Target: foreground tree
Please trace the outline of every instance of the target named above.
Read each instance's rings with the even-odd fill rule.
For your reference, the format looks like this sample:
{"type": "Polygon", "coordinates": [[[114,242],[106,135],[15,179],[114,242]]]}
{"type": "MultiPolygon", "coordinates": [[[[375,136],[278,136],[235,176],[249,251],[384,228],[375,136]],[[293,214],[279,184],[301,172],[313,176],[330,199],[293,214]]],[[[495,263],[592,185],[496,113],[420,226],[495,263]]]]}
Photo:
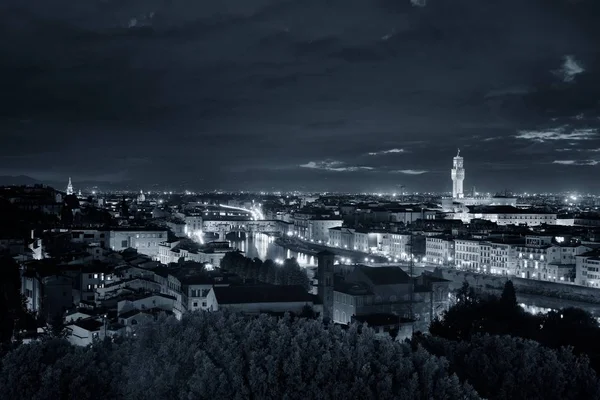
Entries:
{"type": "Polygon", "coordinates": [[[254,280],[265,283],[276,285],[300,285],[308,291],[311,287],[311,283],[306,273],[306,270],[301,267],[295,258],[286,259],[282,266],[278,266],[271,260],[267,260],[263,263],[259,258],[251,259],[246,257],[240,252],[229,252],[222,258],[220,266],[226,270],[235,273],[243,279],[254,280]]]}
{"type": "Polygon", "coordinates": [[[64,340],[58,339],[49,340],[20,346],[15,350],[3,357],[0,363],[0,391],[2,398],[11,399],[94,399],[111,399],[124,398],[121,392],[122,380],[123,361],[127,361],[117,348],[97,346],[83,348],[72,346],[64,340]]]}
{"type": "Polygon", "coordinates": [[[29,325],[30,319],[34,317],[28,313],[26,307],[26,302],[21,293],[21,277],[18,263],[12,258],[8,256],[2,256],[0,259],[0,270],[3,274],[3,278],[0,281],[0,355],[6,349],[10,348],[16,331],[29,325]]]}
{"type": "Polygon", "coordinates": [[[140,339],[132,343],[131,353],[133,357],[126,371],[127,390],[135,398],[144,398],[148,393],[144,383],[152,376],[152,391],[161,399],[178,392],[180,398],[277,398],[294,399],[343,397],[348,398],[423,398],[478,398],[470,388],[459,384],[457,378],[448,374],[446,364],[421,349],[413,353],[407,345],[385,340],[376,340],[372,330],[353,325],[347,332],[337,327],[325,330],[319,321],[287,318],[279,320],[266,316],[250,319],[237,315],[214,313],[188,316],[180,323],[170,320],[146,328],[141,334],[140,339]]]}
{"type": "Polygon", "coordinates": [[[534,340],[551,348],[559,348],[563,346],[572,346],[574,354],[585,355],[590,359],[590,363],[596,371],[600,371],[600,341],[596,339],[600,336],[600,328],[596,320],[588,313],[580,309],[570,308],[551,312],[545,315],[533,315],[526,312],[517,305],[513,282],[507,281],[500,299],[492,297],[484,299],[480,298],[471,298],[470,289],[465,284],[459,293],[459,301],[453,306],[440,318],[433,321],[430,327],[430,333],[435,336],[453,340],[469,340],[475,335],[483,334],[508,335],[534,340]]]}
{"type": "Polygon", "coordinates": [[[514,309],[518,307],[516,296],[516,292],[512,281],[508,280],[505,284],[503,291],[501,295],[500,302],[506,309],[510,310],[514,309]]]}
{"type": "Polygon", "coordinates": [[[187,315],[181,322],[171,318],[140,326],[137,338],[119,343],[95,344],[87,348],[72,348],[67,342],[56,339],[20,347],[0,361],[0,393],[7,398],[47,399],[76,398],[147,399],[150,393],[154,399],[316,399],[345,398],[370,399],[475,399],[480,398],[468,384],[461,384],[458,377],[448,372],[448,363],[419,347],[413,351],[409,345],[378,338],[371,329],[355,325],[346,331],[334,325],[326,329],[319,321],[300,318],[247,317],[219,312],[187,315]]]}
{"type": "Polygon", "coordinates": [[[505,336],[478,335],[467,341],[458,342],[429,336],[416,337],[415,342],[422,345],[433,354],[445,357],[450,363],[451,369],[457,373],[462,380],[471,383],[480,395],[485,398],[502,400],[523,399],[554,399],[558,400],[571,399],[600,399],[600,383],[594,371],[590,366],[586,357],[576,357],[568,347],[554,350],[541,346],[538,342],[505,336]]]}

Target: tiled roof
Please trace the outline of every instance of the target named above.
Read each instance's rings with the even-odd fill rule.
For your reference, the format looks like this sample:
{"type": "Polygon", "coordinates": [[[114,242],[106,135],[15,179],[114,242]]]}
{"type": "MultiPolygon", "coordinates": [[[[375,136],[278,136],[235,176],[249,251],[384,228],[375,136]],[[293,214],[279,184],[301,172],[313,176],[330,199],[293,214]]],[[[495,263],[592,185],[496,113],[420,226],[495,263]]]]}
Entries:
{"type": "Polygon", "coordinates": [[[314,297],[300,286],[296,285],[280,286],[258,286],[216,287],[213,288],[218,304],[237,304],[260,303],[291,302],[312,302],[314,297]]]}
{"type": "Polygon", "coordinates": [[[80,327],[88,331],[98,331],[103,325],[103,323],[95,319],[86,319],[84,320],[79,320],[72,323],[72,325],[75,325],[80,327]]]}
{"type": "Polygon", "coordinates": [[[376,285],[382,285],[401,284],[410,283],[410,276],[399,267],[388,266],[382,267],[371,267],[360,265],[358,267],[360,271],[364,273],[371,282],[376,285]]]}

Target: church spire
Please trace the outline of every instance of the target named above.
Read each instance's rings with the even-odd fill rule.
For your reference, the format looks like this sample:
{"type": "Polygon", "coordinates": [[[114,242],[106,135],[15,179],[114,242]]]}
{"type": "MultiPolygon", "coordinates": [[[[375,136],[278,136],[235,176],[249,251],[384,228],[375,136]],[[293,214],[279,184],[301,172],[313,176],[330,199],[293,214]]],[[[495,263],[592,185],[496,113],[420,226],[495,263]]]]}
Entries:
{"type": "Polygon", "coordinates": [[[67,195],[73,195],[74,192],[72,183],[71,178],[70,176],[69,178],[68,184],[66,192],[67,195]]]}

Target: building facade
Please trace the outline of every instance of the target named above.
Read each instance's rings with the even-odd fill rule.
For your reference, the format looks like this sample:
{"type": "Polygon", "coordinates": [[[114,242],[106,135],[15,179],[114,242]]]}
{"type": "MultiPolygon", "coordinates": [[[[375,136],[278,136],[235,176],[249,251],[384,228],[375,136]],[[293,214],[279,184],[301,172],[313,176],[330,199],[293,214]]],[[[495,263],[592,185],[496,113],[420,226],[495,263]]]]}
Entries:
{"type": "Polygon", "coordinates": [[[457,268],[469,270],[477,272],[483,272],[481,268],[481,240],[475,239],[455,239],[455,264],[457,268]]]}
{"type": "Polygon", "coordinates": [[[412,252],[411,247],[411,233],[388,233],[383,235],[382,242],[382,249],[385,254],[395,259],[400,259],[405,260],[409,259],[412,252]]]}
{"type": "Polygon", "coordinates": [[[308,220],[308,235],[307,239],[316,242],[321,243],[326,243],[329,239],[329,229],[337,227],[341,227],[343,222],[341,219],[315,219],[308,220]]]}
{"type": "Polygon", "coordinates": [[[445,266],[454,266],[455,264],[454,260],[455,256],[455,243],[451,236],[434,236],[432,237],[426,237],[426,260],[428,263],[445,266]]]}
{"type": "Polygon", "coordinates": [[[596,288],[600,287],[600,251],[596,250],[594,251],[590,251],[576,256],[576,283],[583,286],[596,287],[596,288]]]}
{"type": "Polygon", "coordinates": [[[160,243],[164,241],[168,236],[166,230],[134,229],[120,229],[110,231],[109,245],[112,250],[117,251],[121,251],[130,248],[136,249],[140,253],[152,257],[158,257],[160,243]]]}

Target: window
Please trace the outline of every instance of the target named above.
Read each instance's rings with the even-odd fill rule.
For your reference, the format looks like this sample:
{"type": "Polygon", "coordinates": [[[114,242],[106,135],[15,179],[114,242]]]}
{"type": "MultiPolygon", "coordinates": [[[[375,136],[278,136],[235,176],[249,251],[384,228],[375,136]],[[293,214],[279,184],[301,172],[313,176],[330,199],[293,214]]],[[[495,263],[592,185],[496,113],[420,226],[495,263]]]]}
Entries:
{"type": "Polygon", "coordinates": [[[124,248],[128,247],[128,243],[127,240],[123,240],[121,243],[121,247],[124,248]]]}
{"type": "Polygon", "coordinates": [[[98,274],[94,274],[93,278],[94,276],[94,279],[98,279],[98,274]]]}
{"type": "Polygon", "coordinates": [[[207,302],[205,301],[202,302],[202,307],[206,307],[207,306],[207,302]]]}
{"type": "Polygon", "coordinates": [[[193,307],[198,307],[198,302],[193,302],[193,307]]]}

